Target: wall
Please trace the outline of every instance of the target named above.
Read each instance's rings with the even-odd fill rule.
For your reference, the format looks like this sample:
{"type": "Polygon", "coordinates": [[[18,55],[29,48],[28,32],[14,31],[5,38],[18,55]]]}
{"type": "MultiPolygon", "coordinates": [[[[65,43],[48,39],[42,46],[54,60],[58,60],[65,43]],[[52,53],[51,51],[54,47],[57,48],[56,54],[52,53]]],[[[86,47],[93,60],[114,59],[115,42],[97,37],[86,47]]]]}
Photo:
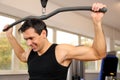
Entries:
{"type": "Polygon", "coordinates": [[[14,75],[0,75],[0,80],[28,80],[28,75],[26,74],[18,74],[14,75]]]}

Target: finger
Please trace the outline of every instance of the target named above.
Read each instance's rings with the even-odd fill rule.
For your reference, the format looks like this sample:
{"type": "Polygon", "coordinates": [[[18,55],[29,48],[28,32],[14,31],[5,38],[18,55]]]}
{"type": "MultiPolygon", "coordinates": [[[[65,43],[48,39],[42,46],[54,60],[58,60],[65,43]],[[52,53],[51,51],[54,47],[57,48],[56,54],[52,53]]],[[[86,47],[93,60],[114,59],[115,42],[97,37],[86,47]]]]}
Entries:
{"type": "Polygon", "coordinates": [[[6,29],[9,25],[8,24],[4,26],[4,29],[6,29]]]}
{"type": "Polygon", "coordinates": [[[99,9],[103,9],[102,8],[107,6],[101,3],[94,3],[92,6],[92,10],[96,12],[97,11],[99,11],[99,9]]]}
{"type": "Polygon", "coordinates": [[[94,3],[92,6],[92,9],[93,11],[97,11],[97,6],[96,8],[97,4],[98,3],[94,3]]]}
{"type": "Polygon", "coordinates": [[[103,9],[102,8],[107,6],[101,3],[97,3],[97,6],[95,6],[99,8],[97,9],[99,12],[99,9],[103,9]]]}
{"type": "Polygon", "coordinates": [[[8,28],[9,26],[9,24],[8,24],[4,26],[3,30],[8,28]]]}

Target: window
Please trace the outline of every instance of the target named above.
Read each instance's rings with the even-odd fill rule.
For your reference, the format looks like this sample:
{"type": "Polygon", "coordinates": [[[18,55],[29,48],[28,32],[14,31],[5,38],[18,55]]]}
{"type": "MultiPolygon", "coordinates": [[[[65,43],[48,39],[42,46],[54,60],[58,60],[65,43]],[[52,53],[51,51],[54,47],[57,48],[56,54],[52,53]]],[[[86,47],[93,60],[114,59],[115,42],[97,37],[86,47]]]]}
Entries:
{"type": "MultiPolygon", "coordinates": [[[[11,23],[15,22],[15,18],[11,18],[7,16],[0,16],[0,21],[1,19],[0,23],[1,21],[0,25],[1,29],[0,27],[0,49],[1,47],[0,54],[0,73],[3,74],[1,73],[8,74],[14,74],[18,71],[27,69],[26,68],[26,65],[24,62],[25,65],[22,64],[24,63],[21,63],[18,59],[14,53],[14,52],[9,42],[8,41],[7,36],[6,38],[6,33],[4,32],[2,32],[3,27],[7,24],[13,24],[11,23]],[[20,63],[20,66],[19,64],[20,63]]],[[[19,39],[19,36],[16,36],[17,32],[16,34],[16,27],[13,27],[13,35],[15,35],[16,39],[19,39]]],[[[23,42],[25,41],[21,40],[22,43],[25,43],[23,42]]],[[[24,44],[23,46],[25,47],[24,44]]]]}
{"type": "MultiPolygon", "coordinates": [[[[120,45],[115,45],[114,48],[115,46],[115,51],[117,51],[117,55],[116,55],[120,61],[120,46],[120,45]]],[[[119,60],[118,63],[118,70],[120,73],[120,62],[119,60]]]]}
{"type": "Polygon", "coordinates": [[[58,29],[56,36],[56,42],[59,43],[66,43],[74,45],[79,45],[79,42],[78,44],[79,40],[77,35],[66,32],[60,31],[58,29]]]}
{"type": "Polygon", "coordinates": [[[47,28],[48,32],[48,36],[47,37],[48,39],[52,44],[53,40],[53,29],[51,28],[47,28]]]}
{"type": "Polygon", "coordinates": [[[15,20],[16,19],[6,17],[4,16],[0,16],[0,28],[1,26],[0,31],[0,49],[1,47],[0,52],[0,71],[5,70],[11,70],[12,68],[12,49],[6,37],[6,35],[3,31],[2,33],[3,28],[6,24],[10,24],[14,22],[15,20]]]}

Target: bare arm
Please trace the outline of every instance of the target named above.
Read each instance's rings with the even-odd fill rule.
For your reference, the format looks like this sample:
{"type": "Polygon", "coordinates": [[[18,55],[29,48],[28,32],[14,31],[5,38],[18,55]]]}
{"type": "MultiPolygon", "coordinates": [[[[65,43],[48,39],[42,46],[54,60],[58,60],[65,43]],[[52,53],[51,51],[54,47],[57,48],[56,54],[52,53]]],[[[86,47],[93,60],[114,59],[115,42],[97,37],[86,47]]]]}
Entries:
{"type": "MultiPolygon", "coordinates": [[[[6,35],[11,45],[14,50],[16,55],[22,62],[26,62],[26,52],[25,51],[20,45],[15,38],[12,33],[13,31],[13,29],[11,27],[7,32],[6,30],[6,35]]],[[[6,24],[5,29],[7,26],[6,24]]]]}
{"type": "MultiPolygon", "coordinates": [[[[93,48],[95,49],[97,53],[96,56],[100,57],[98,58],[103,58],[106,54],[106,43],[104,33],[102,27],[102,18],[104,14],[105,13],[97,12],[99,13],[94,13],[94,11],[91,15],[93,19],[94,29],[95,34],[94,41],[92,47],[93,48]]],[[[106,6],[100,3],[101,4],[97,3],[94,3],[93,6],[92,10],[93,9],[95,11],[96,11],[103,7],[107,7],[106,6]]]]}
{"type": "MultiPolygon", "coordinates": [[[[70,60],[72,59],[85,60],[83,61],[88,60],[97,60],[102,58],[106,56],[106,43],[104,34],[101,24],[102,26],[102,18],[104,14],[105,13],[97,12],[92,12],[92,14],[91,14],[94,26],[94,30],[95,34],[93,44],[91,47],[83,46],[73,47],[75,46],[65,46],[68,47],[64,50],[68,50],[65,52],[68,53],[64,56],[67,56],[66,59],[70,59],[70,60]]],[[[94,3],[92,9],[95,11],[97,11],[101,8],[106,7],[106,6],[100,3],[94,3]]]]}

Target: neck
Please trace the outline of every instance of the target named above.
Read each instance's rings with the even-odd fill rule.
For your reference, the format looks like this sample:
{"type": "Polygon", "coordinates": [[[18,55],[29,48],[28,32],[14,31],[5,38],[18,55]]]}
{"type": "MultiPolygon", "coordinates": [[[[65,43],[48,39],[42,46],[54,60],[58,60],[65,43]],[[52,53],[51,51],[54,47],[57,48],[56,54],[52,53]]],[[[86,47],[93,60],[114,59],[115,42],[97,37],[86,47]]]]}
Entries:
{"type": "Polygon", "coordinates": [[[38,55],[41,55],[45,53],[49,48],[52,44],[53,43],[48,42],[44,44],[42,50],[40,51],[38,51],[38,55]]]}

